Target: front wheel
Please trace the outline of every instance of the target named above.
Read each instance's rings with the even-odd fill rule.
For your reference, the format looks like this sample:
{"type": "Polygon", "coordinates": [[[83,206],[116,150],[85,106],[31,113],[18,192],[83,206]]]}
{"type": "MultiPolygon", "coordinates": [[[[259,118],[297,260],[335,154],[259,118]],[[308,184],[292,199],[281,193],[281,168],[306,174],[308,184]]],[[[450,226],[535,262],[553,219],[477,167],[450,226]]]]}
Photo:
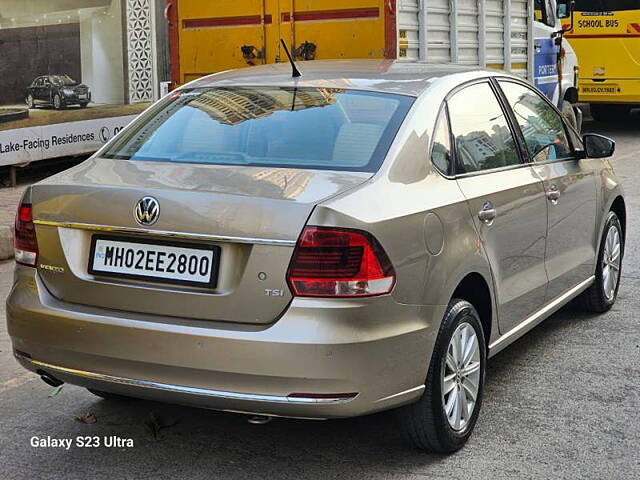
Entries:
{"type": "Polygon", "coordinates": [[[404,434],[413,445],[422,450],[440,453],[451,453],[461,448],[471,435],[478,417],[482,401],[486,359],[485,338],[479,317],[473,305],[464,300],[454,299],[449,304],[438,334],[429,366],[424,393],[418,402],[401,408],[397,411],[400,424],[404,434]]]}
{"type": "Polygon", "coordinates": [[[53,105],[54,109],[58,110],[64,107],[63,106],[62,100],[59,94],[55,94],[53,98],[53,105]]]}
{"type": "Polygon", "coordinates": [[[28,108],[31,109],[35,107],[34,98],[32,94],[28,94],[26,97],[25,102],[28,108]]]}
{"type": "Polygon", "coordinates": [[[616,300],[618,292],[624,251],[624,240],[622,228],[618,217],[615,212],[610,211],[607,217],[603,231],[598,255],[595,278],[595,282],[579,297],[579,301],[584,310],[597,313],[603,313],[611,309],[616,300]]]}

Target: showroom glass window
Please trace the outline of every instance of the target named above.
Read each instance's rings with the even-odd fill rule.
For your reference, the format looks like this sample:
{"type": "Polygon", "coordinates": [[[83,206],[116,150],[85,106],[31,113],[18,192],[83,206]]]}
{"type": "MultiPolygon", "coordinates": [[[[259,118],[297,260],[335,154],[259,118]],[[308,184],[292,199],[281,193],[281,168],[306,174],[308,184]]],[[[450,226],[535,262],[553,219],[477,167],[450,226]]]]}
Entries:
{"type": "Polygon", "coordinates": [[[481,82],[464,88],[456,93],[448,100],[448,104],[451,127],[455,140],[458,173],[469,173],[521,164],[519,155],[513,135],[502,109],[489,83],[481,82]]]}

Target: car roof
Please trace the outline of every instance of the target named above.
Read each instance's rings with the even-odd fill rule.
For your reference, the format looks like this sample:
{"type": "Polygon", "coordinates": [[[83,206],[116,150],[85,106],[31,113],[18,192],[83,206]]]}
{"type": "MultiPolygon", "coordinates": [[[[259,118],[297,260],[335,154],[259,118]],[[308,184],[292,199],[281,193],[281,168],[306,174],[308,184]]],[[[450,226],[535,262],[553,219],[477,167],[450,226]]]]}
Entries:
{"type": "Polygon", "coordinates": [[[452,81],[452,85],[476,78],[498,75],[509,75],[502,72],[484,69],[480,67],[448,64],[431,64],[393,60],[316,60],[307,62],[296,62],[302,76],[297,79],[292,78],[290,63],[269,64],[227,71],[203,77],[186,84],[181,88],[193,88],[219,86],[305,86],[325,88],[339,88],[377,91],[418,96],[437,80],[448,78],[452,81]]]}

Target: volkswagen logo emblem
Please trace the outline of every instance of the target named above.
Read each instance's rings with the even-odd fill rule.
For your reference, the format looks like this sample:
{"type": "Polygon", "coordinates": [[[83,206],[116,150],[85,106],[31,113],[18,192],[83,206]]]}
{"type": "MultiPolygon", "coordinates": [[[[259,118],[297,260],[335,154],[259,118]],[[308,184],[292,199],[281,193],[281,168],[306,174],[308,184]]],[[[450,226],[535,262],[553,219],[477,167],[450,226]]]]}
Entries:
{"type": "Polygon", "coordinates": [[[159,202],[154,198],[150,196],[146,196],[139,200],[135,208],[134,215],[135,219],[140,225],[149,226],[154,224],[158,219],[160,212],[159,202]]]}

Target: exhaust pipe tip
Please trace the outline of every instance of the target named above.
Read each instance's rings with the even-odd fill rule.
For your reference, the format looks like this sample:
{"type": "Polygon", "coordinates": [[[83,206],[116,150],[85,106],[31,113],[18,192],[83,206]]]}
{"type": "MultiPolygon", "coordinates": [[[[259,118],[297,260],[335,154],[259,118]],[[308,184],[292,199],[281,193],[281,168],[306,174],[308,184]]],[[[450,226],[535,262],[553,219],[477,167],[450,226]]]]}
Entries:
{"type": "Polygon", "coordinates": [[[56,378],[50,374],[42,370],[37,370],[39,371],[35,372],[39,374],[41,379],[48,385],[54,388],[64,384],[64,382],[56,378]]]}
{"type": "Polygon", "coordinates": [[[248,423],[255,425],[263,425],[268,423],[272,421],[274,417],[258,415],[254,415],[252,416],[251,416],[247,419],[248,423]]]}

